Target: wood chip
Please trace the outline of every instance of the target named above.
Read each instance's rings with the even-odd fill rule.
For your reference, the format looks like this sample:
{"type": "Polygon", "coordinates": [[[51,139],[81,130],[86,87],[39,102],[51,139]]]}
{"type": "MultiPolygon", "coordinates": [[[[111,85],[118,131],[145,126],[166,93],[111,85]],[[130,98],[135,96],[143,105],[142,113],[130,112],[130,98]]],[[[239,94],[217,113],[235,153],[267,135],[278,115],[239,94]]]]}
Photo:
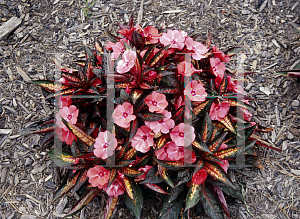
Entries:
{"type": "Polygon", "coordinates": [[[16,68],[17,72],[21,75],[24,80],[24,81],[29,82],[27,81],[31,81],[31,78],[18,66],[16,66],[16,68]]]}
{"type": "Polygon", "coordinates": [[[183,11],[181,10],[170,10],[168,11],[164,11],[163,14],[170,13],[179,13],[183,11]]]}
{"type": "Polygon", "coordinates": [[[266,6],[268,2],[268,0],[265,0],[261,5],[259,9],[259,12],[261,12],[266,6]]]}
{"type": "Polygon", "coordinates": [[[20,25],[22,21],[20,18],[16,17],[12,17],[12,18],[0,26],[0,40],[1,40],[6,36],[20,25]]]}
{"type": "Polygon", "coordinates": [[[12,130],[13,129],[0,129],[0,134],[9,134],[12,130]]]}

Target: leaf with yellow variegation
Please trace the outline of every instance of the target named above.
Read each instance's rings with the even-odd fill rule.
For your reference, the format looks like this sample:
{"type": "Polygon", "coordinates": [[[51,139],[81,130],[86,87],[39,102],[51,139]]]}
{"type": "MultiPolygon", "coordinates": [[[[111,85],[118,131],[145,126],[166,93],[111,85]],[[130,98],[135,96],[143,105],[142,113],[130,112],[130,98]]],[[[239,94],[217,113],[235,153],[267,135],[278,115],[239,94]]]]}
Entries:
{"type": "Polygon", "coordinates": [[[110,219],[112,215],[118,201],[119,197],[120,196],[113,197],[115,196],[108,196],[108,199],[106,203],[106,208],[104,214],[104,219],[110,219]]]}
{"type": "Polygon", "coordinates": [[[63,183],[55,193],[54,198],[53,196],[53,201],[54,201],[59,198],[68,193],[75,185],[79,176],[80,172],[78,171],[77,171],[69,177],[66,181],[66,182],[63,183]]]}
{"type": "Polygon", "coordinates": [[[116,168],[112,168],[110,171],[110,175],[108,181],[107,188],[112,184],[116,177],[118,173],[116,168]]]}
{"type": "Polygon", "coordinates": [[[163,57],[165,53],[164,51],[167,51],[171,45],[170,43],[169,45],[168,45],[165,47],[159,50],[155,55],[150,61],[150,62],[149,66],[152,67],[159,62],[159,60],[163,57]]]}
{"type": "Polygon", "coordinates": [[[129,160],[133,157],[134,157],[137,152],[138,151],[134,148],[129,149],[127,152],[126,152],[124,157],[122,158],[125,160],[129,160]]]}
{"type": "Polygon", "coordinates": [[[143,171],[139,171],[132,169],[134,168],[126,167],[122,167],[124,168],[120,168],[120,171],[126,175],[126,176],[133,177],[137,177],[143,175],[144,173],[143,171]]]}
{"type": "Polygon", "coordinates": [[[205,161],[204,169],[205,169],[210,176],[221,182],[222,182],[227,185],[234,189],[236,188],[232,182],[230,178],[226,172],[225,172],[221,166],[214,162],[209,161],[205,161]]]}
{"type": "Polygon", "coordinates": [[[101,191],[102,190],[98,188],[94,188],[89,190],[88,190],[86,194],[79,200],[67,215],[64,216],[67,217],[74,215],[78,212],[85,206],[91,202],[101,191]]]}
{"type": "Polygon", "coordinates": [[[199,202],[200,198],[200,194],[204,184],[201,184],[199,185],[192,182],[191,183],[188,193],[186,197],[186,204],[185,211],[190,208],[194,206],[199,202]]]}
{"type": "Polygon", "coordinates": [[[202,112],[203,112],[206,106],[210,106],[208,105],[213,101],[209,100],[204,101],[206,102],[201,103],[195,107],[194,106],[193,111],[196,116],[202,112]]]}
{"type": "Polygon", "coordinates": [[[174,185],[170,177],[167,172],[167,169],[164,167],[160,165],[158,165],[158,171],[161,177],[163,178],[165,182],[173,188],[174,188],[174,185]]]}
{"type": "Polygon", "coordinates": [[[217,152],[221,146],[227,134],[227,132],[223,133],[214,139],[208,146],[209,149],[213,154],[217,152]]]}
{"type": "Polygon", "coordinates": [[[71,166],[76,160],[77,159],[70,154],[64,151],[54,149],[54,150],[49,151],[48,154],[52,161],[59,167],[64,167],[71,166]]]}
{"type": "MultiPolygon", "coordinates": [[[[82,130],[74,125],[69,123],[65,120],[62,118],[63,123],[64,123],[71,132],[84,143],[88,146],[90,147],[91,146],[95,143],[95,139],[93,137],[89,136],[87,136],[87,134],[82,130]]],[[[88,149],[87,147],[86,149],[88,149]]]]}
{"type": "Polygon", "coordinates": [[[169,138],[168,135],[162,135],[157,141],[155,144],[156,145],[155,150],[159,150],[160,149],[164,146],[168,139],[169,138]]]}
{"type": "Polygon", "coordinates": [[[212,121],[208,113],[209,112],[206,112],[202,126],[200,134],[201,134],[202,139],[206,144],[211,138],[213,129],[212,131],[212,121]]]}
{"type": "Polygon", "coordinates": [[[236,132],[233,126],[231,121],[230,120],[230,119],[227,115],[222,119],[220,121],[225,127],[231,131],[231,132],[236,133],[236,132]]]}
{"type": "Polygon", "coordinates": [[[133,183],[125,176],[121,179],[124,187],[125,191],[129,197],[133,200],[134,200],[134,196],[133,185],[132,185],[133,183]]]}

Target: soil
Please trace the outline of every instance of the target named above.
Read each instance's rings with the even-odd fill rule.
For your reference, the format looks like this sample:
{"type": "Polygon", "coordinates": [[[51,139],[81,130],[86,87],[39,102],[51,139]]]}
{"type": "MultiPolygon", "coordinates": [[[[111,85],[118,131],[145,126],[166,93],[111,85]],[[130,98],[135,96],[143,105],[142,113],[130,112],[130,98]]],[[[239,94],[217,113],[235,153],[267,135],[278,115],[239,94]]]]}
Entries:
{"type": "MultiPolygon", "coordinates": [[[[195,0],[183,1],[152,0],[146,1],[114,1],[98,0],[89,10],[90,16],[86,17],[83,11],[86,2],[79,0],[49,0],[39,1],[35,0],[8,1],[0,0],[0,26],[13,17],[19,17],[23,22],[0,41],[0,201],[0,217],[5,218],[61,218],[67,213],[77,199],[70,196],[52,203],[53,194],[66,174],[52,163],[47,154],[50,148],[39,148],[40,136],[17,136],[19,132],[34,122],[42,120],[53,114],[53,109],[43,96],[40,88],[26,82],[26,75],[31,79],[53,79],[55,72],[53,58],[60,59],[63,66],[71,66],[71,62],[84,56],[83,45],[91,46],[96,38],[105,44],[108,40],[105,34],[106,30],[116,34],[118,27],[117,22],[125,23],[133,12],[137,22],[138,12],[142,15],[140,25],[144,26],[149,25],[161,27],[163,23],[168,27],[184,30],[189,34],[199,33],[199,39],[206,40],[207,34],[211,33],[213,44],[224,50],[234,47],[243,47],[245,58],[243,68],[247,71],[255,71],[256,73],[246,76],[244,86],[247,93],[256,100],[253,104],[256,108],[254,120],[267,127],[273,128],[273,132],[261,136],[267,141],[283,149],[282,153],[261,147],[257,149],[264,169],[248,168],[241,170],[233,170],[229,172],[235,184],[243,186],[246,197],[246,205],[233,199],[227,199],[232,218],[260,218],[265,219],[300,218],[300,167],[299,163],[300,147],[300,124],[299,103],[300,99],[299,84],[296,79],[275,74],[281,70],[288,69],[299,60],[300,44],[300,34],[292,27],[291,22],[300,23],[300,3],[296,0],[217,0],[199,1],[195,0]]],[[[96,199],[75,216],[75,218],[102,218],[106,199],[105,195],[99,195],[96,199]]],[[[145,201],[141,218],[157,218],[162,201],[162,196],[155,196],[145,201]]],[[[121,199],[112,218],[134,218],[121,199]]],[[[194,208],[194,218],[208,218],[201,208],[194,208]]],[[[242,56],[232,61],[228,68],[233,67],[241,61],[242,56]]]]}

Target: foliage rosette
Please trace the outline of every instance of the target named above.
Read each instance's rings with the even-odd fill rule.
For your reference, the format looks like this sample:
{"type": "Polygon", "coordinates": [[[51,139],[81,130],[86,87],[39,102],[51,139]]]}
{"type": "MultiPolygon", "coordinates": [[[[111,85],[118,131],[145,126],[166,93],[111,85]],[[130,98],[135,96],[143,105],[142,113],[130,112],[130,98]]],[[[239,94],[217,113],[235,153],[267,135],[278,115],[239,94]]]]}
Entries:
{"type": "Polygon", "coordinates": [[[70,192],[76,193],[81,197],[67,216],[73,215],[95,198],[100,192],[106,193],[108,197],[104,218],[110,218],[120,197],[124,198],[126,204],[136,218],[140,218],[143,204],[143,192],[151,190],[164,196],[164,201],[159,218],[187,218],[191,208],[198,204],[202,205],[207,214],[212,218],[224,218],[224,214],[230,217],[224,194],[243,200],[242,195],[227,173],[229,168],[240,168],[254,166],[262,168],[254,149],[254,145],[261,145],[273,149],[280,150],[262,140],[255,132],[268,130],[251,121],[253,109],[250,105],[251,98],[246,95],[238,81],[237,71],[229,71],[225,66],[235,54],[231,52],[225,53],[211,45],[210,35],[205,42],[197,42],[197,35],[190,36],[182,30],[160,29],[149,26],[143,28],[138,25],[133,26],[133,16],[126,26],[119,24],[118,36],[108,33],[109,41],[104,48],[97,40],[94,51],[85,46],[86,60],[76,62],[78,69],[60,67],[61,75],[60,83],[48,80],[31,82],[42,87],[51,101],[55,96],[55,92],[60,91],[60,109],[51,120],[35,124],[24,130],[23,134],[45,134],[41,142],[41,147],[51,143],[55,135],[67,146],[65,151],[51,150],[48,154],[57,166],[70,169],[70,175],[58,189],[54,197],[55,200],[70,192]],[[109,85],[114,82],[114,100],[108,99],[109,85]],[[241,154],[244,158],[244,164],[237,166],[236,160],[241,154]],[[109,108],[108,101],[113,101],[113,108],[109,108]],[[84,95],[94,95],[89,99],[84,95]]]}

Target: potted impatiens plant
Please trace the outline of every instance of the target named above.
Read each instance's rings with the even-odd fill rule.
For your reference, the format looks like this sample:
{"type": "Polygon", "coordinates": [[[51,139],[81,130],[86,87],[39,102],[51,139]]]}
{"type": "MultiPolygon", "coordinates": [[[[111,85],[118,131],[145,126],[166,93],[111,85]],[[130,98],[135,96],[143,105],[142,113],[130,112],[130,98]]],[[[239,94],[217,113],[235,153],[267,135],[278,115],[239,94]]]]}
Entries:
{"type": "Polygon", "coordinates": [[[229,168],[240,168],[254,166],[262,168],[254,149],[254,145],[261,145],[280,150],[264,143],[254,132],[266,130],[251,120],[253,110],[249,103],[251,99],[244,92],[242,87],[238,82],[236,72],[229,71],[224,64],[229,62],[234,54],[228,55],[211,44],[210,35],[205,42],[198,42],[197,37],[180,30],[160,30],[150,26],[143,28],[138,25],[134,26],[132,17],[126,26],[120,25],[119,36],[107,33],[110,40],[104,48],[97,40],[94,50],[85,47],[86,60],[76,62],[78,68],[74,69],[58,66],[61,71],[60,83],[49,80],[31,81],[44,89],[48,99],[55,98],[60,99],[60,107],[53,120],[33,125],[22,132],[27,134],[38,133],[46,133],[41,142],[41,146],[52,143],[55,135],[61,141],[63,150],[54,149],[49,152],[49,156],[57,166],[70,169],[70,174],[54,194],[54,201],[70,192],[79,195],[80,199],[66,216],[73,215],[90,202],[102,191],[108,196],[104,218],[110,218],[119,199],[123,199],[136,218],[140,218],[143,204],[143,196],[145,192],[153,191],[162,195],[164,201],[158,218],[188,218],[191,208],[200,203],[211,218],[224,218],[224,214],[230,217],[224,194],[232,196],[243,201],[243,197],[237,186],[232,182],[227,172],[229,168]],[[236,166],[236,157],[243,155],[244,163],[236,166]]]}

